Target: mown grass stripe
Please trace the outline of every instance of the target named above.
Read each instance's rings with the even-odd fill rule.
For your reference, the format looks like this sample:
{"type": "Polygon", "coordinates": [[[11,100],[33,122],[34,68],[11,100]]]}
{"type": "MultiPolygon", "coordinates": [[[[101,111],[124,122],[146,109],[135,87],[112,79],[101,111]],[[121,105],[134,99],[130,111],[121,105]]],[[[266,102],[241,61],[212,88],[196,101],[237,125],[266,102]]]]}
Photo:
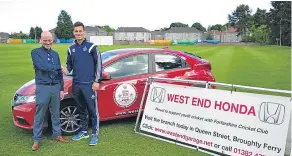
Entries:
{"type": "Polygon", "coordinates": [[[227,83],[228,82],[227,79],[229,70],[228,69],[232,60],[233,54],[234,52],[232,47],[225,47],[218,50],[214,51],[213,51],[212,55],[209,55],[206,59],[211,62],[212,68],[212,73],[213,73],[215,77],[217,82],[227,83]]]}

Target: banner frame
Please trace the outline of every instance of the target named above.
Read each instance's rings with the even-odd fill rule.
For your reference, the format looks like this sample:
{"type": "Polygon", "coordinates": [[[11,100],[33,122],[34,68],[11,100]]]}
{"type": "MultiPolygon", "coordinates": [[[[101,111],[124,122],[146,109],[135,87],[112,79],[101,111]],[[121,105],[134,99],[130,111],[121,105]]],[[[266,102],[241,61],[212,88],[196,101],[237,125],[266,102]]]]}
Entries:
{"type": "MultiPolygon", "coordinates": [[[[175,79],[156,77],[149,77],[145,80],[146,82],[143,92],[142,98],[140,104],[139,109],[134,128],[134,132],[138,134],[153,138],[170,143],[193,149],[198,151],[216,156],[226,155],[223,152],[219,154],[214,153],[212,153],[216,151],[210,152],[205,150],[198,146],[194,147],[193,147],[186,145],[173,141],[159,137],[154,136],[146,134],[142,132],[141,131],[138,125],[140,123],[141,115],[143,110],[142,109],[143,105],[147,102],[145,101],[146,91],[147,87],[151,85],[151,83],[155,81],[156,80],[162,80],[170,82],[170,81],[179,82],[183,82],[193,84],[202,84],[206,86],[203,88],[210,89],[212,85],[230,87],[231,87],[231,91],[230,89],[231,95],[234,90],[236,93],[236,88],[241,88],[246,89],[263,91],[274,92],[279,93],[290,94],[290,103],[292,100],[292,91],[275,89],[265,88],[256,87],[240,85],[231,84],[216,82],[205,81],[195,80],[191,80],[175,79]]],[[[290,121],[290,125],[292,125],[292,114],[291,112],[290,121]]],[[[292,154],[292,143],[291,145],[290,154],[292,154]]],[[[292,112],[292,106],[291,108],[290,112],[291,110],[292,112]]]]}

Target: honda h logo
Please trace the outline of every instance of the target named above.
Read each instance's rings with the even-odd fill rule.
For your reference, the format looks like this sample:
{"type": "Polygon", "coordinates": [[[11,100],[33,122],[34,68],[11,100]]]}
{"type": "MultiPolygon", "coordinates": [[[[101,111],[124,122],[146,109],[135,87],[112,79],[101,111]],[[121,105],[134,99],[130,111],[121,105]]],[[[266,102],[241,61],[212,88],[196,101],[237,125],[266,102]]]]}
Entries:
{"type": "Polygon", "coordinates": [[[283,123],[284,122],[285,114],[285,106],[281,104],[270,102],[263,102],[260,107],[259,113],[259,117],[260,121],[267,123],[279,125],[283,123]]]}
{"type": "Polygon", "coordinates": [[[157,87],[153,87],[155,88],[152,88],[151,92],[150,99],[152,102],[161,103],[163,103],[165,97],[166,91],[164,88],[157,87]]]}

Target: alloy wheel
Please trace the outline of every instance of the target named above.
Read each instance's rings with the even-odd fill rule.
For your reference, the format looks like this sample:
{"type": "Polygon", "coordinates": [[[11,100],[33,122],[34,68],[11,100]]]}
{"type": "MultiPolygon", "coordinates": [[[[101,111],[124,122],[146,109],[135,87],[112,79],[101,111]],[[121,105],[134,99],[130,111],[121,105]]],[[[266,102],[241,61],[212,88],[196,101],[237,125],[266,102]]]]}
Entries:
{"type": "Polygon", "coordinates": [[[75,106],[69,106],[62,108],[62,110],[60,112],[60,118],[61,130],[64,132],[69,133],[73,133],[79,130],[80,128],[80,117],[78,113],[77,112],[77,107],[75,106]]]}

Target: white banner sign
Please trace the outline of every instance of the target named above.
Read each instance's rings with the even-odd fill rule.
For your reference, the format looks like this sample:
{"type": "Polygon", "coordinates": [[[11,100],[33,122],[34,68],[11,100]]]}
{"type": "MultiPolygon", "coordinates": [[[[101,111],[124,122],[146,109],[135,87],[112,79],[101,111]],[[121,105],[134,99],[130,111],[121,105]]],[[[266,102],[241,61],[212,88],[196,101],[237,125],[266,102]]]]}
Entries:
{"type": "Polygon", "coordinates": [[[177,85],[157,83],[153,82],[150,87],[143,115],[140,126],[141,130],[193,145],[230,155],[259,156],[284,156],[290,116],[290,98],[286,97],[265,95],[248,93],[226,91],[222,90],[199,88],[181,86],[177,85]]]}
{"type": "Polygon", "coordinates": [[[90,42],[93,42],[94,44],[101,45],[113,45],[113,36],[90,36],[90,42]]]}

